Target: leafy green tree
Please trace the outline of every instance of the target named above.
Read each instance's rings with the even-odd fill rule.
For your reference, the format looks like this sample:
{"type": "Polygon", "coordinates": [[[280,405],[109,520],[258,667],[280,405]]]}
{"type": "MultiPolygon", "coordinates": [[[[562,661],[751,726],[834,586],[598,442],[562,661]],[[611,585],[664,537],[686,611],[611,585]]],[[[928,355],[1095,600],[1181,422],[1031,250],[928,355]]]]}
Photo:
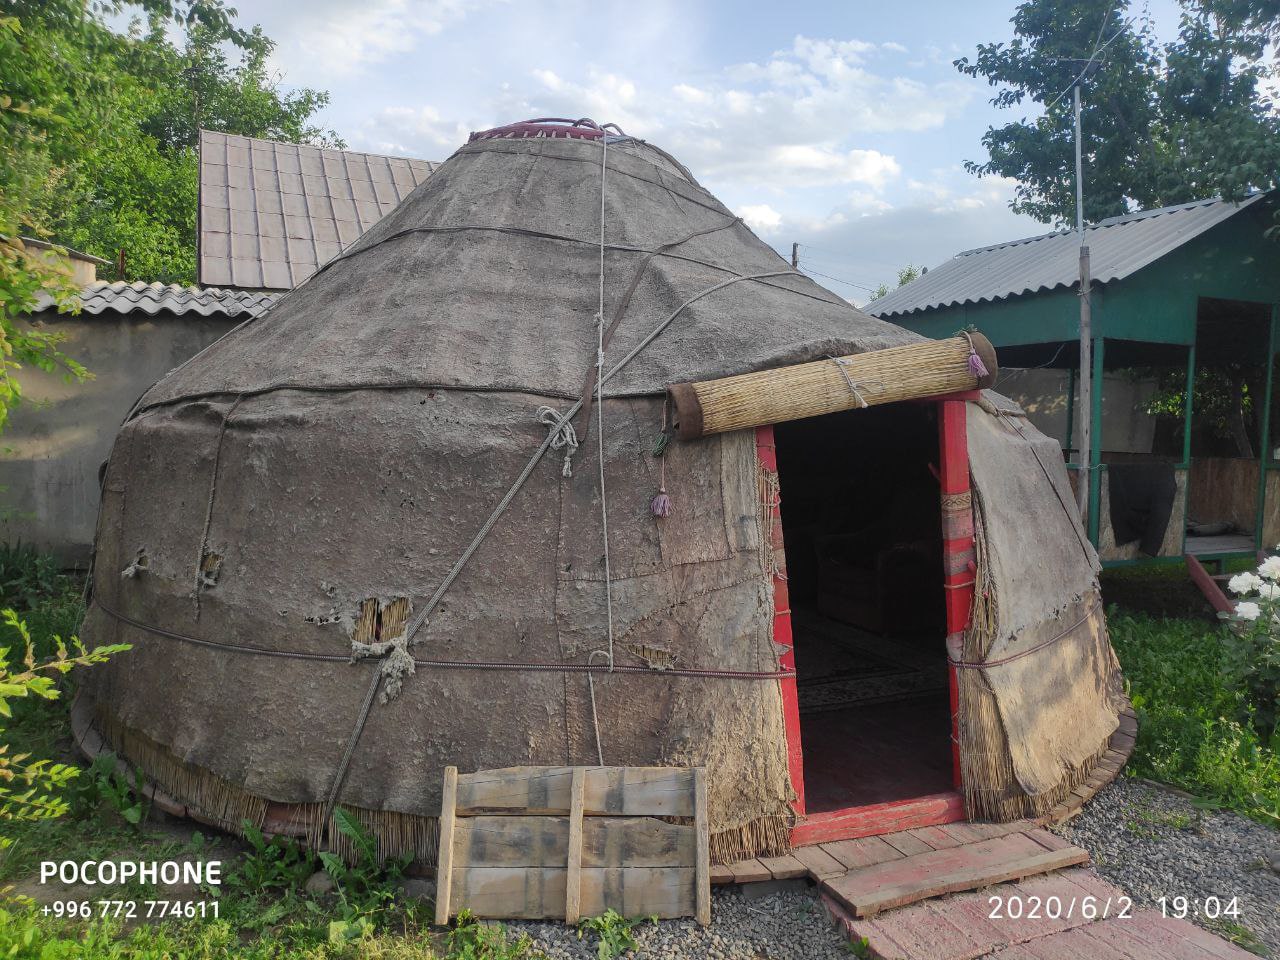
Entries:
{"type": "Polygon", "coordinates": [[[1074,148],[1071,85],[1079,79],[1082,86],[1085,219],[1091,222],[1129,212],[1218,195],[1237,198],[1250,189],[1274,186],[1280,166],[1280,120],[1262,82],[1276,73],[1270,43],[1279,36],[1280,4],[1275,0],[1183,0],[1177,40],[1161,45],[1155,39],[1149,18],[1128,16],[1129,3],[1110,0],[1026,0],[1014,12],[1012,41],[979,45],[975,56],[954,61],[962,74],[986,78],[997,91],[991,102],[1002,109],[1041,107],[1041,115],[989,128],[981,139],[989,159],[965,164],[977,176],[1000,175],[1017,180],[1012,208],[1044,222],[1071,224],[1075,217],[1074,148]]]}
{"type": "MultiPolygon", "coordinates": [[[[907,266],[899,270],[897,274],[897,287],[903,286],[922,275],[927,270],[908,264],[907,266]]],[[[880,299],[891,291],[887,284],[881,283],[872,296],[872,301],[880,299]]]]}
{"type": "Polygon", "coordinates": [[[82,379],[87,372],[59,349],[60,336],[18,323],[19,317],[37,307],[42,290],[61,309],[76,310],[75,290],[44,252],[31,249],[21,238],[34,237],[77,248],[120,262],[119,278],[186,283],[195,281],[195,229],[198,170],[196,148],[200,126],[234,133],[340,146],[337,136],[310,123],[310,118],[327,103],[327,94],[312,90],[282,91],[267,65],[273,44],[258,28],[244,29],[220,0],[0,0],[0,429],[21,392],[13,373],[25,364],[64,372],[70,379],[82,379]],[[127,33],[112,29],[106,20],[134,14],[127,33]]]}
{"type": "MultiPolygon", "coordinates": [[[[11,661],[9,648],[0,649],[0,717],[12,717],[10,699],[31,697],[53,700],[61,696],[55,677],[69,673],[73,668],[105,662],[110,656],[131,649],[127,644],[99,646],[89,650],[73,636],[71,650],[57,635],[53,638],[55,649],[54,655],[42,661],[37,661],[31,636],[26,624],[12,609],[5,609],[2,614],[5,623],[17,633],[24,646],[23,658],[16,663],[11,661]]],[[[41,759],[34,759],[24,753],[10,753],[8,744],[0,741],[0,820],[39,820],[56,818],[66,813],[69,807],[61,792],[80,772],[78,768],[41,759]]]]}

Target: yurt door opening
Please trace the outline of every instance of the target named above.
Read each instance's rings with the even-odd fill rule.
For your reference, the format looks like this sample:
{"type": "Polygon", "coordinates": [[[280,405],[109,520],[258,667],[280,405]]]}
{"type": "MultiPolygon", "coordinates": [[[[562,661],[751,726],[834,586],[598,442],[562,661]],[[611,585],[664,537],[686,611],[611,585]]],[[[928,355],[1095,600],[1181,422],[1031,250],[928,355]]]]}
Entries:
{"type": "MultiPolygon", "coordinates": [[[[790,627],[794,655],[805,817],[812,819],[852,810],[888,810],[922,798],[947,798],[933,815],[934,822],[954,819],[958,809],[952,734],[954,712],[945,640],[949,631],[942,510],[945,435],[944,410],[953,405],[963,418],[964,403],[896,403],[773,426],[790,627]]],[[[967,459],[962,481],[967,489],[967,459]]]]}

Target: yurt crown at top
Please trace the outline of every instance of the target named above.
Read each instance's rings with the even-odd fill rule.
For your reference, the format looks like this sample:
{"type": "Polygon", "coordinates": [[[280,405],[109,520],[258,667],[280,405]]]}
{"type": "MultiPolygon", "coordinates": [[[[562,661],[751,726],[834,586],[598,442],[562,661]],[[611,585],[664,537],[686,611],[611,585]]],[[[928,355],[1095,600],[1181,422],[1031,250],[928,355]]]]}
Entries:
{"type": "Polygon", "coordinates": [[[603,138],[610,141],[627,138],[626,134],[615,124],[610,123],[601,125],[589,118],[574,120],[566,118],[536,118],[472,133],[467,142],[488,139],[556,138],[571,139],[598,140],[603,138]]]}

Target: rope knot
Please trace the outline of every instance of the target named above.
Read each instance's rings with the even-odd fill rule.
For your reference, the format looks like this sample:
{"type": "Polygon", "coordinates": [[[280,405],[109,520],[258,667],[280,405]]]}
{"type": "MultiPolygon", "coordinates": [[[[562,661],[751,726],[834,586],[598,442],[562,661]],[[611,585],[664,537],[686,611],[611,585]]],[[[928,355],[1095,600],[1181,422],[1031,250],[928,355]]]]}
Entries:
{"type": "Polygon", "coordinates": [[[849,361],[843,357],[830,357],[830,358],[842,375],[851,393],[861,408],[865,408],[869,405],[866,399],[849,373],[848,369],[849,361]]]}
{"type": "Polygon", "coordinates": [[[551,438],[551,450],[565,450],[561,475],[567,478],[572,476],[572,458],[579,446],[576,431],[569,419],[560,415],[557,411],[547,405],[538,408],[537,415],[539,422],[549,427],[551,438]]]}
{"type": "Polygon", "coordinates": [[[352,640],[351,653],[352,662],[368,658],[382,658],[380,673],[385,680],[378,701],[385,704],[396,697],[402,688],[404,678],[415,673],[415,663],[408,649],[408,634],[403,634],[391,640],[366,643],[356,640],[352,640]]]}

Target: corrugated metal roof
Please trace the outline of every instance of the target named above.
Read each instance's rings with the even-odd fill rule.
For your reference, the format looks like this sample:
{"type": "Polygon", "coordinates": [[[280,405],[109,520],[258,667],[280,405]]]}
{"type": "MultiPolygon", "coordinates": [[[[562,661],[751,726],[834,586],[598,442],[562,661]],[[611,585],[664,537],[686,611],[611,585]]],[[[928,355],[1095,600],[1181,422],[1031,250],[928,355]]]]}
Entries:
{"type": "MultiPolygon", "coordinates": [[[[94,315],[112,312],[123,314],[141,312],[153,316],[164,311],[177,315],[195,313],[204,316],[249,317],[261,314],[279,299],[280,294],[211,288],[187,287],[138,282],[131,283],[98,281],[87,285],[81,292],[82,313],[94,315]]],[[[37,303],[36,311],[51,309],[55,305],[53,299],[42,293],[37,303]]]]}
{"type": "Polygon", "coordinates": [[[200,181],[198,259],[198,279],[202,285],[285,290],[300,284],[377,222],[435,170],[439,163],[256,139],[202,130],[200,137],[200,181]]]}
{"type": "MultiPolygon", "coordinates": [[[[1073,231],[1062,231],[963,252],[862,309],[871,315],[886,318],[934,308],[996,300],[1077,285],[1079,273],[1079,236],[1073,231]]],[[[1105,220],[1085,228],[1093,280],[1100,285],[1129,276],[1265,196],[1259,192],[1238,203],[1215,199],[1188,203],[1105,220]]]]}

